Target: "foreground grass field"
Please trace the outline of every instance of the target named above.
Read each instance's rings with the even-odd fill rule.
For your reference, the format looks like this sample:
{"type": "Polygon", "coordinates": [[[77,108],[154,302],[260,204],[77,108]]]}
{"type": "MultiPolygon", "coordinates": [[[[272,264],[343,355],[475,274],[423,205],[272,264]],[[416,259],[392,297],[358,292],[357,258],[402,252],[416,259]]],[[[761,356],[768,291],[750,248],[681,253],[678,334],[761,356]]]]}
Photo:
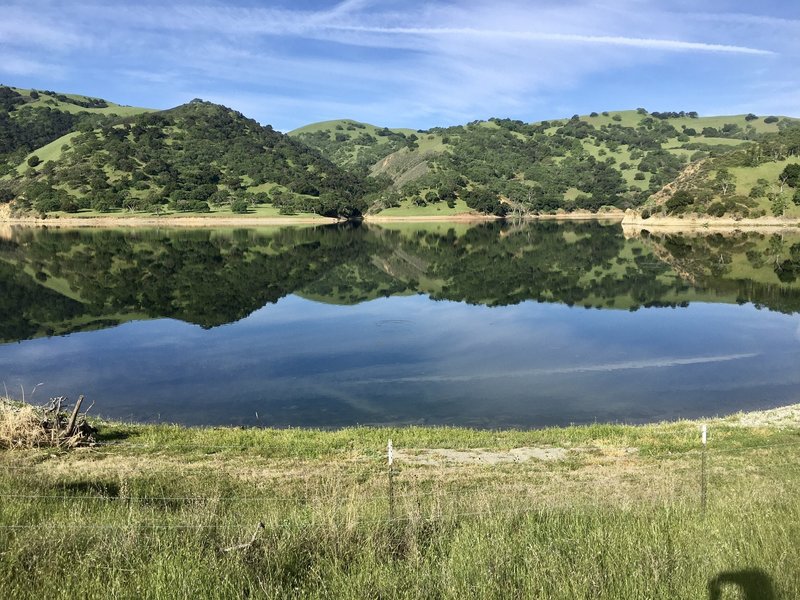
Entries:
{"type": "Polygon", "coordinates": [[[709,421],[707,510],[701,510],[701,458],[698,423],[686,422],[645,426],[603,425],[523,431],[485,431],[443,428],[358,428],[333,431],[189,428],[101,423],[98,447],[66,451],[47,449],[0,449],[0,586],[10,598],[619,598],[800,598],[800,560],[795,547],[800,535],[800,409],[794,408],[709,421]],[[396,448],[391,492],[385,453],[388,437],[396,448]]]}

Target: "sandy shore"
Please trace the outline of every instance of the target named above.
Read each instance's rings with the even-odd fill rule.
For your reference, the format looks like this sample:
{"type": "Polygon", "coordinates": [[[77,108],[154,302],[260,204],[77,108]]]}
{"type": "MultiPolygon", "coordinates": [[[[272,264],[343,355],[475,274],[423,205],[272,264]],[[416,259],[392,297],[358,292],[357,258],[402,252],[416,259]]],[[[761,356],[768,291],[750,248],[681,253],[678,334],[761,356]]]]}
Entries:
{"type": "MultiPolygon", "coordinates": [[[[419,222],[486,222],[502,220],[504,218],[493,215],[487,215],[479,213],[462,213],[453,215],[403,216],[397,216],[389,215],[383,216],[379,214],[365,216],[364,221],[370,223],[419,222]]],[[[557,220],[562,221],[591,220],[622,221],[626,213],[620,210],[595,213],[588,211],[561,212],[554,214],[526,215],[519,220],[537,221],[542,220],[557,220]]],[[[511,216],[504,219],[511,221],[516,220],[511,216]]]]}
{"type": "Polygon", "coordinates": [[[461,213],[453,215],[437,215],[415,216],[391,216],[369,215],[364,217],[364,223],[402,223],[406,222],[410,223],[419,222],[449,222],[472,223],[488,222],[500,220],[500,217],[475,213],[461,213]]]}
{"type": "Polygon", "coordinates": [[[639,214],[630,211],[625,213],[622,223],[624,229],[640,230],[645,229],[688,230],[721,231],[744,230],[788,230],[797,231],[800,226],[800,220],[796,219],[780,217],[764,217],[752,219],[739,219],[720,217],[710,217],[706,215],[687,215],[683,218],[675,217],[653,216],[644,220],[639,214]]]}
{"type": "MultiPolygon", "coordinates": [[[[338,219],[320,216],[284,217],[195,215],[185,216],[171,215],[167,216],[113,215],[92,217],[62,216],[45,218],[25,217],[12,217],[8,205],[0,205],[0,227],[23,226],[119,228],[132,227],[253,227],[307,225],[327,225],[342,221],[338,219]]],[[[567,221],[579,221],[592,220],[620,222],[625,230],[632,232],[644,229],[659,229],[679,231],[730,231],[750,229],[779,230],[797,230],[800,226],[800,219],[765,217],[754,219],[715,218],[702,215],[687,215],[683,218],[655,216],[643,220],[637,212],[620,210],[597,213],[585,211],[547,215],[529,215],[521,219],[531,221],[544,220],[567,221]]],[[[367,215],[364,219],[364,223],[425,223],[436,222],[477,223],[499,221],[500,217],[475,213],[460,213],[448,215],[397,216],[367,215]]]]}
{"type": "Polygon", "coordinates": [[[32,218],[16,218],[0,219],[0,226],[65,227],[86,227],[109,228],[142,227],[152,228],[165,227],[175,228],[180,227],[196,228],[201,227],[252,227],[298,225],[326,225],[340,222],[336,219],[325,217],[212,217],[193,216],[183,217],[143,217],[139,216],[123,217],[67,217],[42,219],[32,218]]]}
{"type": "MultiPolygon", "coordinates": [[[[105,228],[146,227],[247,227],[297,225],[326,225],[343,221],[335,218],[318,216],[314,217],[281,217],[193,215],[189,216],[169,216],[113,215],[92,217],[62,216],[45,218],[27,217],[11,217],[8,205],[0,206],[0,226],[94,227],[105,228]]],[[[460,213],[447,215],[394,216],[368,215],[364,217],[364,223],[417,223],[440,222],[475,223],[499,221],[501,217],[476,213],[460,213]]],[[[584,220],[598,220],[621,221],[626,214],[621,211],[594,213],[583,211],[571,213],[526,216],[523,220],[563,220],[567,221],[584,220]]]]}

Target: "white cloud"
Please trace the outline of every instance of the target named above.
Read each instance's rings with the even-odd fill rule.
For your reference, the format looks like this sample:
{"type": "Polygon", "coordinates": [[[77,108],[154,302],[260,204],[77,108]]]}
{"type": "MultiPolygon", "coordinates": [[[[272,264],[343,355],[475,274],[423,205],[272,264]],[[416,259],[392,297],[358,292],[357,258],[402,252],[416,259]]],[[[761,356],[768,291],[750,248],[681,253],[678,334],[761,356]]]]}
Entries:
{"type": "Polygon", "coordinates": [[[28,48],[32,46],[60,50],[85,45],[85,40],[63,23],[60,24],[43,15],[11,7],[9,8],[0,8],[0,44],[28,48]]]}
{"type": "Polygon", "coordinates": [[[0,62],[0,73],[4,73],[10,75],[30,75],[32,74],[44,76],[54,79],[59,79],[63,76],[63,72],[61,68],[56,66],[10,53],[4,53],[0,62]]]}
{"type": "MultiPolygon", "coordinates": [[[[39,0],[12,0],[0,12],[0,41],[14,46],[17,61],[4,69],[11,74],[47,74],[43,60],[71,66],[73,76],[97,79],[110,72],[121,75],[120,89],[140,89],[156,97],[144,103],[158,106],[185,92],[204,91],[207,98],[227,98],[244,113],[286,129],[308,121],[346,115],[395,126],[455,123],[492,116],[530,117],[534,107],[550,106],[542,117],[557,117],[581,92],[580,86],[595,78],[612,78],[621,73],[635,83],[651,69],[696,59],[724,71],[735,69],[768,86],[784,64],[783,78],[792,78],[791,55],[797,53],[796,35],[773,35],[776,18],[784,30],[794,26],[791,19],[726,14],[727,24],[711,15],[669,12],[669,3],[652,0],[574,0],[570,2],[464,0],[457,3],[377,0],[345,0],[324,10],[248,6],[214,3],[167,3],[136,6],[91,1],[63,4],[39,0]],[[27,39],[26,23],[34,24],[27,39]]],[[[784,90],[780,101],[741,86],[714,95],[722,106],[747,105],[747,111],[791,112],[766,106],[784,106],[796,95],[784,90]]],[[[701,94],[689,79],[680,81],[681,101],[694,102],[701,94]]],[[[619,99],[619,108],[642,105],[629,97],[649,92],[645,84],[619,99]]]]}
{"type": "Polygon", "coordinates": [[[715,23],[732,23],[759,26],[800,28],[800,20],[780,17],[758,15],[742,13],[695,13],[686,15],[691,18],[703,21],[715,23]]]}
{"type": "Polygon", "coordinates": [[[543,42],[589,44],[630,47],[659,50],[718,52],[765,55],[775,54],[772,51],[744,46],[675,40],[619,36],[585,35],[562,33],[551,33],[528,31],[511,31],[469,28],[462,28],[372,27],[332,25],[328,28],[337,30],[396,35],[447,36],[461,36],[543,42]]]}

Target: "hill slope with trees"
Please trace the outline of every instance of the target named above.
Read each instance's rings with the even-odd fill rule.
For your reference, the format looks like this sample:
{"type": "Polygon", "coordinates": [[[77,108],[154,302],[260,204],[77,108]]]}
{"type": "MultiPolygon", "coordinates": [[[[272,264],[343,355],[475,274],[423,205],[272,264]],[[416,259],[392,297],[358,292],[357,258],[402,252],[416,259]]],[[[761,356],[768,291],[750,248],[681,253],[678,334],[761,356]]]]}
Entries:
{"type": "Polygon", "coordinates": [[[365,207],[363,197],[376,182],[344,170],[325,158],[316,150],[228,108],[199,100],[165,111],[136,115],[95,127],[85,127],[53,142],[60,147],[51,154],[51,160],[43,161],[34,153],[5,184],[14,194],[17,209],[46,213],[57,211],[72,213],[88,209],[99,212],[110,212],[115,210],[208,212],[211,205],[230,206],[234,212],[246,212],[251,205],[269,203],[289,214],[298,211],[345,217],[357,216],[365,207]]]}
{"type": "MultiPolygon", "coordinates": [[[[690,164],[727,155],[735,151],[744,152],[755,144],[771,145],[771,140],[797,127],[797,122],[784,117],[747,115],[703,117],[694,112],[650,112],[639,109],[632,111],[593,113],[588,116],[529,124],[509,119],[492,119],[459,126],[416,131],[393,130],[347,121],[334,121],[305,127],[290,133],[338,163],[369,168],[371,174],[388,176],[393,184],[375,199],[370,211],[398,214],[423,210],[452,211],[459,200],[472,210],[500,215],[512,213],[528,214],[580,210],[596,211],[602,207],[637,208],[669,184],[690,164]]],[[[765,151],[761,156],[766,160],[774,154],[765,151]]]]}
{"type": "Polygon", "coordinates": [[[16,88],[0,85],[0,176],[7,175],[33,151],[50,143],[68,133],[84,128],[91,128],[112,121],[117,118],[148,112],[149,109],[121,106],[106,100],[71,94],[16,88]]]}
{"type": "Polygon", "coordinates": [[[740,146],[728,152],[692,163],[660,191],[649,198],[642,211],[642,216],[646,218],[657,215],[678,216],[689,214],[717,217],[728,216],[736,219],[768,216],[800,218],[800,125],[787,123],[776,133],[760,136],[757,141],[740,146]]]}
{"type": "Polygon", "coordinates": [[[258,205],[277,214],[313,213],[344,218],[380,213],[384,216],[450,215],[464,212],[519,216],[614,209],[636,209],[643,217],[691,214],[740,218],[770,215],[800,218],[799,121],[785,117],[748,115],[702,117],[694,112],[650,112],[642,108],[533,123],[497,118],[432,130],[390,129],[348,119],[311,124],[286,135],[226,107],[198,100],[164,111],[121,106],[97,98],[0,86],[0,202],[12,202],[16,213],[82,213],[249,212],[258,205]]]}

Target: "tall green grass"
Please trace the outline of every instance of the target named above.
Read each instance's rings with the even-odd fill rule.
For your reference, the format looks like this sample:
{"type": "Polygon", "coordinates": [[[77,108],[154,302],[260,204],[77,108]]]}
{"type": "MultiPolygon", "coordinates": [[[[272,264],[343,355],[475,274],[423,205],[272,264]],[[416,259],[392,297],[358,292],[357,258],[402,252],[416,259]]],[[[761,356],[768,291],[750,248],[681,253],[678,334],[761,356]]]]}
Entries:
{"type": "MultiPolygon", "coordinates": [[[[709,495],[707,512],[700,511],[700,459],[696,423],[634,427],[603,425],[525,432],[430,428],[389,429],[363,428],[335,431],[206,429],[109,424],[100,429],[108,446],[65,452],[48,449],[0,452],[0,587],[9,598],[617,598],[706,598],[717,581],[735,580],[759,590],[746,598],[800,598],[800,558],[795,550],[800,534],[800,470],[796,459],[800,441],[797,429],[745,428],[717,421],[711,429],[708,459],[709,495]],[[524,445],[571,447],[564,460],[490,464],[416,461],[430,447],[499,451],[524,445]],[[391,513],[384,447],[390,435],[398,448],[391,513]]],[[[736,586],[719,584],[728,599],[736,586]]]]}

